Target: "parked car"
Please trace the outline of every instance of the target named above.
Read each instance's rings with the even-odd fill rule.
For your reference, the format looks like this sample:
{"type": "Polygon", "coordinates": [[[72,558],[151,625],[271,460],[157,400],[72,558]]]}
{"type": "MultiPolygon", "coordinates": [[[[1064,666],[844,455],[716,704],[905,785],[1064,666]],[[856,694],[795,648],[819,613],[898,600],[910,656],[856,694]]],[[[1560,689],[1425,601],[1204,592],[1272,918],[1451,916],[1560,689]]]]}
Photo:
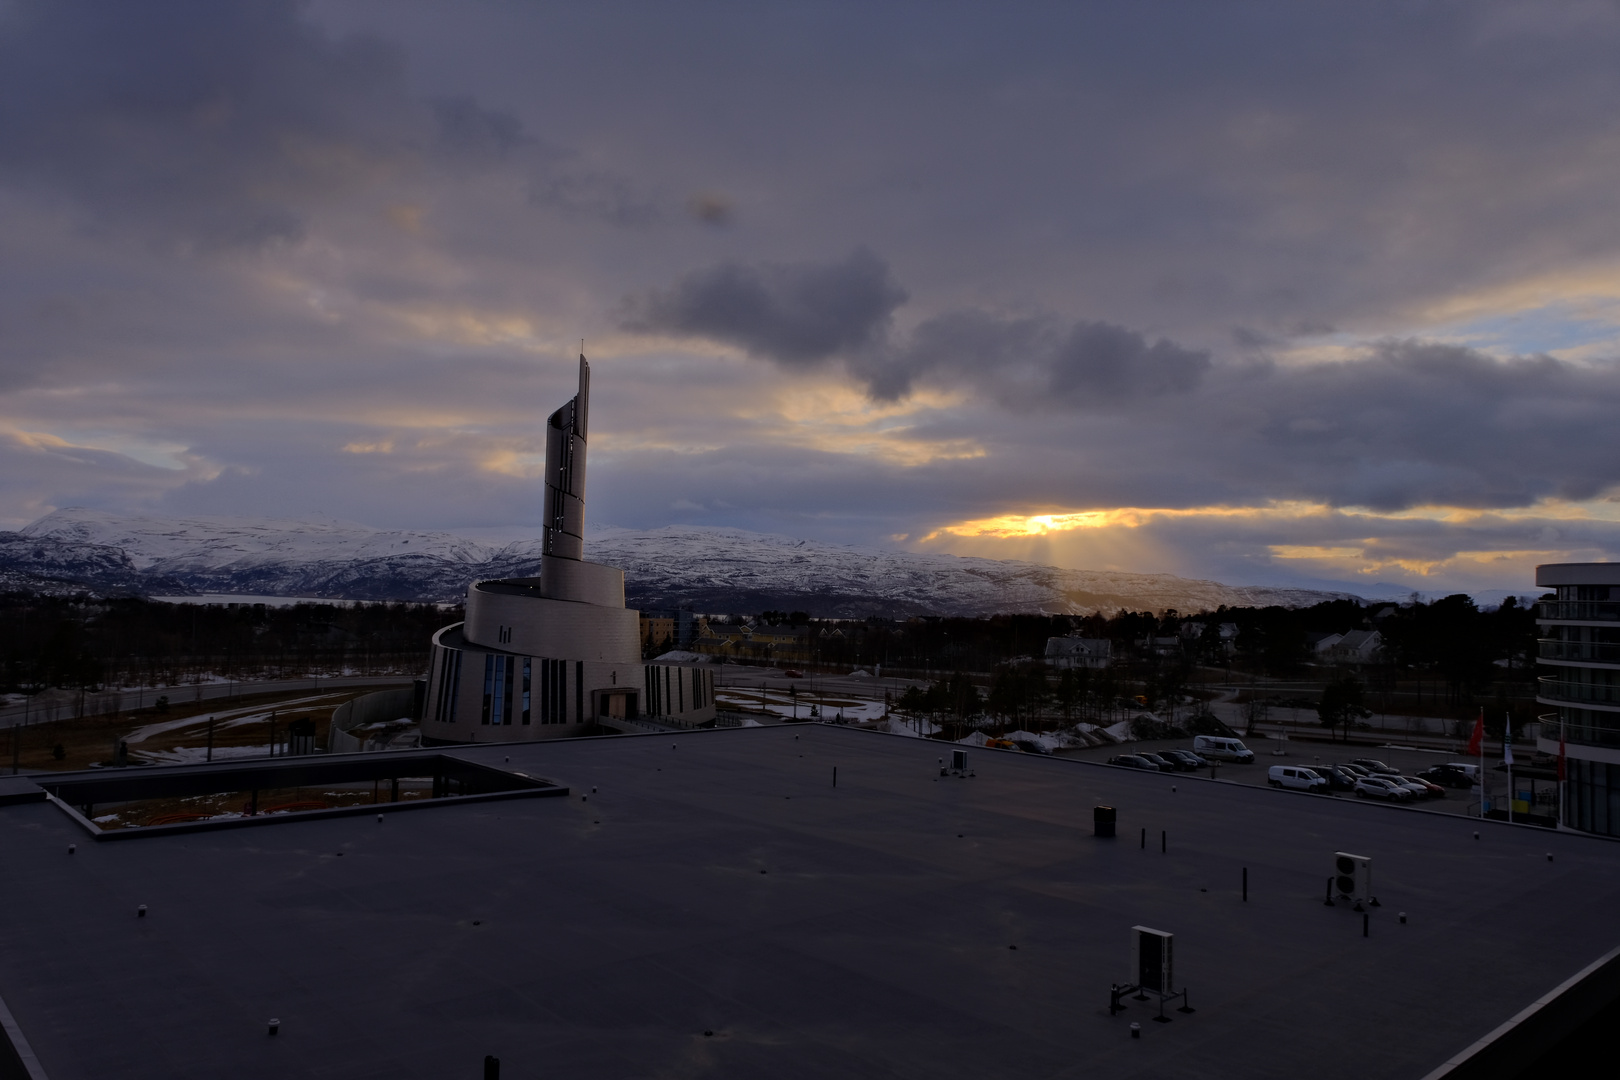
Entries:
{"type": "Polygon", "coordinates": [[[1353,763],[1367,769],[1372,775],[1399,775],[1399,770],[1381,761],[1374,759],[1354,759],[1353,763]]]}
{"type": "Polygon", "coordinates": [[[1410,789],[1393,783],[1383,777],[1368,777],[1357,781],[1354,789],[1357,796],[1379,798],[1391,801],[1409,801],[1416,796],[1410,789]]]}
{"type": "Polygon", "coordinates": [[[1329,790],[1340,791],[1353,791],[1355,783],[1359,777],[1335,765],[1319,765],[1311,768],[1327,782],[1329,790]]]}
{"type": "Polygon", "coordinates": [[[1457,789],[1468,789],[1475,785],[1470,776],[1448,765],[1442,764],[1416,773],[1414,777],[1445,787],[1457,789]]]}
{"type": "Polygon", "coordinates": [[[1159,752],[1160,756],[1167,757],[1185,766],[1186,771],[1192,771],[1206,766],[1208,762],[1190,751],[1179,749],[1170,749],[1159,752]]]}
{"type": "Polygon", "coordinates": [[[1162,771],[1181,771],[1179,764],[1157,753],[1145,751],[1138,751],[1135,755],[1145,759],[1155,765],[1162,771]]]}
{"type": "Polygon", "coordinates": [[[1313,792],[1328,790],[1328,782],[1312,769],[1298,766],[1279,766],[1271,766],[1268,772],[1268,782],[1271,786],[1313,792]]]}
{"type": "Polygon", "coordinates": [[[1416,777],[1404,775],[1384,777],[1387,779],[1412,789],[1418,798],[1444,797],[1445,791],[1443,787],[1425,780],[1416,777]]]}
{"type": "Polygon", "coordinates": [[[1334,767],[1343,771],[1355,778],[1364,778],[1372,775],[1370,771],[1358,765],[1351,763],[1338,763],[1334,767]]]}
{"type": "Polygon", "coordinates": [[[1194,738],[1194,751],[1207,759],[1216,759],[1241,763],[1252,763],[1255,759],[1255,755],[1240,739],[1226,737],[1199,735],[1194,738]]]}
{"type": "Polygon", "coordinates": [[[1109,758],[1107,764],[1154,771],[1160,771],[1160,767],[1140,755],[1124,754],[1109,758]]]}
{"type": "Polygon", "coordinates": [[[1400,774],[1381,774],[1372,778],[1380,780],[1406,790],[1415,798],[1427,794],[1427,788],[1414,782],[1408,783],[1400,774]]]}
{"type": "Polygon", "coordinates": [[[1442,767],[1456,771],[1468,778],[1471,786],[1478,783],[1480,768],[1479,764],[1459,762],[1444,763],[1442,767]]]}

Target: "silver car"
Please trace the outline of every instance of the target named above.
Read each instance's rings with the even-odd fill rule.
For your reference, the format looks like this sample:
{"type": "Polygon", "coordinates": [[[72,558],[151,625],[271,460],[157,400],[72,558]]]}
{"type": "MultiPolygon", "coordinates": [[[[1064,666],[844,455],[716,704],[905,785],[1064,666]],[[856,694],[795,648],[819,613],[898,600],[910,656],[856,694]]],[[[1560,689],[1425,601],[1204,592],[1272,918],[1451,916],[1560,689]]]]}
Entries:
{"type": "Polygon", "coordinates": [[[1408,801],[1415,798],[1415,792],[1403,785],[1398,785],[1383,777],[1367,777],[1357,781],[1354,790],[1357,796],[1379,798],[1391,801],[1408,801]]]}
{"type": "Polygon", "coordinates": [[[1433,793],[1429,786],[1421,781],[1402,775],[1384,775],[1377,778],[1396,785],[1404,787],[1411,791],[1414,798],[1429,798],[1433,793]]]}

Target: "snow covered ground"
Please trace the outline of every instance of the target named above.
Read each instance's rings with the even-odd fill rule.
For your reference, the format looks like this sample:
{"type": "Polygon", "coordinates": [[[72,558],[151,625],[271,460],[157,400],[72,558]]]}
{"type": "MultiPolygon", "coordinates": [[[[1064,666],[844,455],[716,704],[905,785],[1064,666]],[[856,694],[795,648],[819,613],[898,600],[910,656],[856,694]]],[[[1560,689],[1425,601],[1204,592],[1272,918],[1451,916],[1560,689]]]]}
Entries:
{"type": "MultiPolygon", "coordinates": [[[[797,718],[802,719],[810,718],[810,706],[818,707],[818,719],[834,720],[840,716],[847,721],[861,722],[881,719],[885,714],[887,705],[881,700],[860,699],[844,694],[821,694],[806,692],[797,697],[797,718]]],[[[772,687],[763,689],[740,686],[715,688],[715,703],[722,709],[750,712],[764,711],[784,718],[795,716],[795,699],[785,691],[772,687]]]]}

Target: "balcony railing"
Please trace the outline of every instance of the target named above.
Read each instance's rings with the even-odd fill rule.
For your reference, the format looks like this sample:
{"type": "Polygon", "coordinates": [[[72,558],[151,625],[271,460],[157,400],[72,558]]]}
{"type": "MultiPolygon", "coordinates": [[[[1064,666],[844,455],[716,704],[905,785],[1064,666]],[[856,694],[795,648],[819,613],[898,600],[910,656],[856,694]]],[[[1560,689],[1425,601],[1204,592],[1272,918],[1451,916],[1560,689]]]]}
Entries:
{"type": "Polygon", "coordinates": [[[1620,621],[1620,602],[1612,601],[1544,601],[1539,604],[1539,618],[1546,620],[1579,621],[1620,621]]]}
{"type": "MultiPolygon", "coordinates": [[[[1590,724],[1566,722],[1562,727],[1565,742],[1570,745],[1578,745],[1620,748],[1620,721],[1614,728],[1594,726],[1590,724]]],[[[1556,714],[1544,714],[1539,717],[1540,739],[1556,743],[1560,739],[1560,726],[1556,714]]]]}
{"type": "Polygon", "coordinates": [[[1609,664],[1620,664],[1620,644],[1567,641],[1556,639],[1539,639],[1539,656],[1543,659],[1553,660],[1582,661],[1609,664]]]}
{"type": "Polygon", "coordinates": [[[1620,705],[1620,685],[1591,684],[1570,681],[1554,676],[1538,677],[1538,696],[1544,699],[1582,704],[1620,705]]]}

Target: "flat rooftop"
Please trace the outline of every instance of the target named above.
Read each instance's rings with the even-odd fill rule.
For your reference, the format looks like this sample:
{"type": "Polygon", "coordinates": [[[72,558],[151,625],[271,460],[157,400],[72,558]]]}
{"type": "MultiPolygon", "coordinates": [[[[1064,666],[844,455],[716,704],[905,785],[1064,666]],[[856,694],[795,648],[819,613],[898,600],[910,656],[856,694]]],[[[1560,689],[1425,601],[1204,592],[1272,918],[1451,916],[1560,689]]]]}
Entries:
{"type": "Polygon", "coordinates": [[[809,724],[439,750],[567,785],[570,795],[325,818],[98,842],[56,804],[0,805],[6,916],[0,923],[0,994],[50,1079],[480,1077],[485,1054],[501,1058],[504,1077],[760,1076],[1031,1077],[1421,1077],[1620,942],[1620,845],[1574,834],[1011,752],[970,750],[973,779],[938,777],[942,743],[809,724]],[[1126,1012],[1109,1016],[1109,984],[1129,980],[1129,928],[1139,923],[1175,933],[1175,972],[1197,1012],[1152,1024],[1157,1005],[1127,999],[1126,1012]],[[1365,938],[1360,913],[1322,903],[1334,851],[1370,855],[1377,896],[1365,938]],[[1093,805],[1117,807],[1119,838],[1092,837],[1093,805]]]}

